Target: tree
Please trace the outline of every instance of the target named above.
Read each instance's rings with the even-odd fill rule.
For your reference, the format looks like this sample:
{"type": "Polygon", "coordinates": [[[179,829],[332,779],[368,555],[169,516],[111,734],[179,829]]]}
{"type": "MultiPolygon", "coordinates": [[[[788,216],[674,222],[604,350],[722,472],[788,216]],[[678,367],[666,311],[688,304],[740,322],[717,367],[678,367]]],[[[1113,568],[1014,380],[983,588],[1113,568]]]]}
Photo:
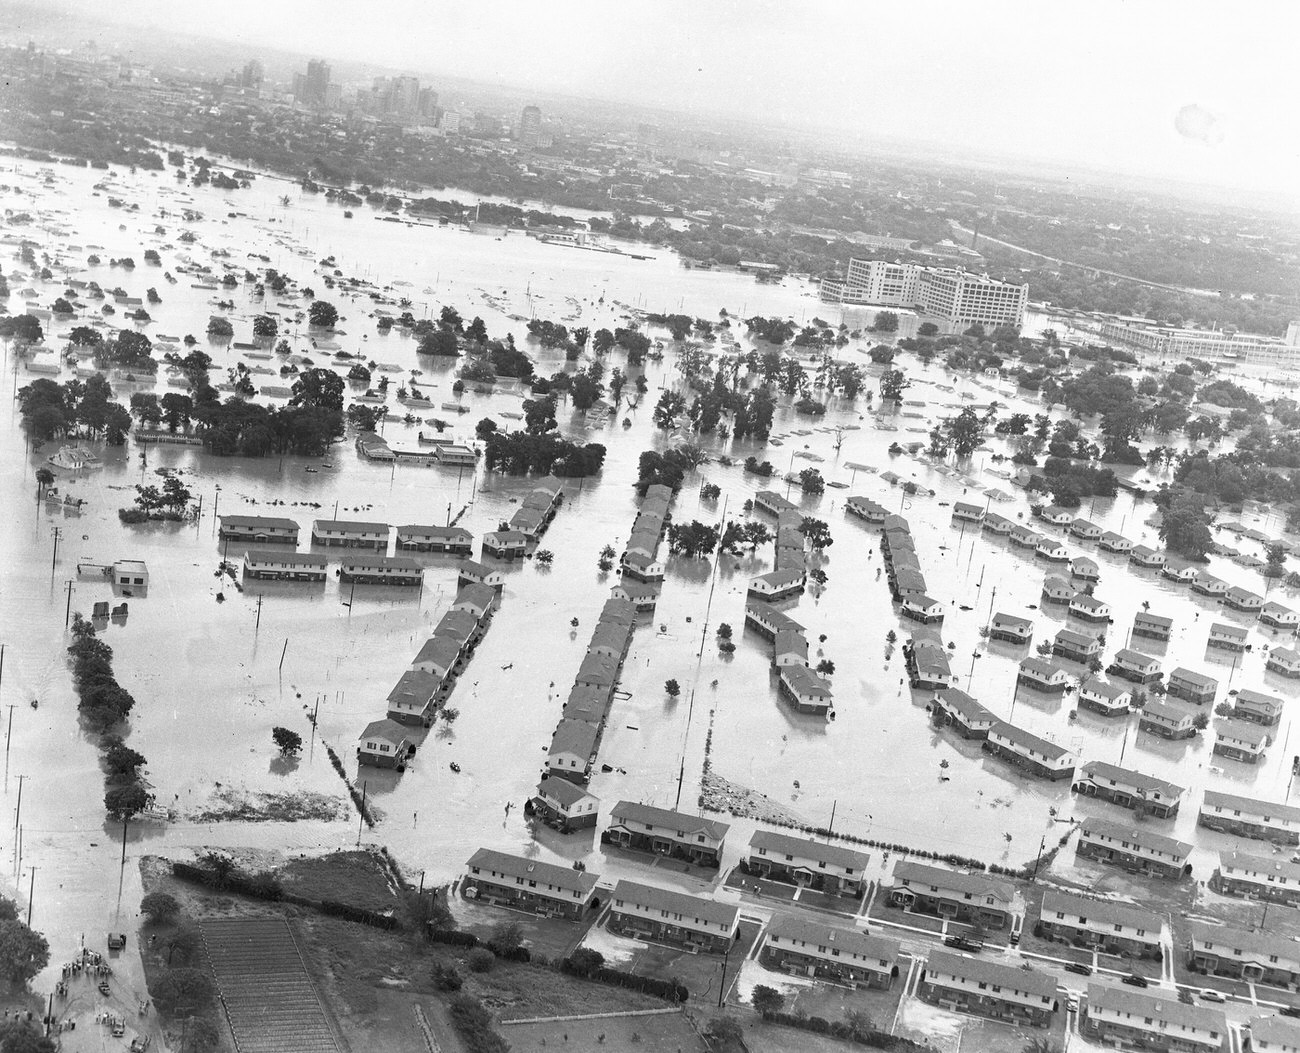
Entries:
{"type": "Polygon", "coordinates": [[[668,679],[665,683],[665,691],[669,697],[674,699],[680,696],[681,690],[679,683],[676,679],[668,679]]]}
{"type": "Polygon", "coordinates": [[[253,322],[253,335],[258,338],[272,339],[278,334],[278,322],[274,317],[267,315],[256,315],[253,322]]]}
{"type": "Polygon", "coordinates": [[[53,1040],[44,1036],[35,1024],[15,1018],[4,1023],[0,1028],[0,1053],[54,1053],[57,1048],[53,1040]]]}
{"type": "Polygon", "coordinates": [[[728,1015],[721,1015],[715,1017],[709,1022],[706,1033],[718,1049],[728,1049],[738,1047],[743,1039],[744,1031],[742,1026],[737,1019],[728,1015]]]}
{"type": "Polygon", "coordinates": [[[155,891],[147,894],[142,898],[140,908],[142,913],[146,915],[151,922],[156,924],[169,922],[180,913],[180,905],[176,898],[165,892],[155,891]]]}
{"type": "Polygon", "coordinates": [[[819,661],[815,671],[819,674],[827,676],[835,674],[835,665],[832,660],[823,658],[819,661]]]}
{"type": "Polygon", "coordinates": [[[105,793],[104,800],[105,809],[111,819],[129,819],[150,805],[150,794],[140,783],[133,782],[128,784],[111,788],[105,793]]]}
{"type": "Polygon", "coordinates": [[[695,521],[688,523],[671,523],[668,527],[668,538],[671,551],[693,559],[712,553],[717,544],[719,537],[718,527],[695,521]]]}
{"type": "Polygon", "coordinates": [[[311,305],[308,312],[309,324],[313,326],[325,329],[333,329],[339,318],[338,310],[328,301],[316,300],[311,305]]]}
{"type": "Polygon", "coordinates": [[[983,421],[973,408],[966,407],[954,418],[947,418],[942,422],[952,450],[958,459],[969,457],[983,442],[983,421]]]}
{"type": "Polygon", "coordinates": [[[450,305],[446,305],[441,309],[439,321],[439,326],[457,333],[461,332],[463,325],[461,317],[456,309],[450,305]]]}
{"type": "Polygon", "coordinates": [[[524,930],[518,922],[510,921],[501,921],[494,926],[489,937],[486,942],[488,947],[496,954],[505,954],[516,950],[523,944],[524,936],[524,930]]]}
{"type": "Polygon", "coordinates": [[[782,1011],[785,1003],[785,997],[780,991],[765,985],[757,985],[751,993],[751,1004],[753,1008],[765,1020],[769,1020],[782,1011]]]}
{"type": "Polygon", "coordinates": [[[208,336],[220,339],[229,339],[233,337],[234,331],[232,323],[228,319],[218,316],[212,316],[209,321],[206,330],[208,336]]]}
{"type": "Polygon", "coordinates": [[[809,467],[801,470],[798,474],[801,490],[806,494],[820,494],[824,492],[825,486],[824,480],[819,470],[813,467],[809,467]]]}
{"type": "Polygon", "coordinates": [[[677,419],[686,409],[686,399],[681,393],[669,389],[664,391],[654,409],[653,418],[656,425],[665,430],[671,430],[677,423],[677,419]]]}
{"type": "Polygon", "coordinates": [[[918,337],[933,337],[937,336],[939,332],[937,324],[930,322],[920,323],[917,332],[918,337]]]}
{"type": "Polygon", "coordinates": [[[272,729],[272,738],[282,757],[290,757],[295,756],[300,752],[302,744],[302,736],[298,733],[286,728],[277,726],[272,729]]]}
{"type": "Polygon", "coordinates": [[[193,1009],[209,1002],[213,994],[211,982],[205,972],[196,968],[185,967],[170,969],[163,973],[151,989],[154,1001],[161,1009],[170,1012],[180,1009],[193,1009]]]}
{"type": "Polygon", "coordinates": [[[119,778],[126,777],[134,778],[138,769],[146,764],[146,758],[137,751],[128,746],[117,736],[111,736],[104,749],[105,764],[112,775],[119,778]]]}
{"type": "Polygon", "coordinates": [[[0,921],[0,974],[16,986],[24,986],[47,965],[49,958],[48,944],[44,936],[32,930],[24,923],[15,919],[0,921]]]}
{"type": "Polygon", "coordinates": [[[343,410],[344,394],[344,382],[341,376],[332,370],[321,368],[313,368],[300,373],[292,386],[292,398],[289,405],[330,410],[339,412],[343,410]]]}
{"type": "Polygon", "coordinates": [[[813,550],[822,550],[831,546],[833,542],[828,525],[825,521],[811,517],[804,517],[798,529],[808,540],[813,550]]]}
{"type": "Polygon", "coordinates": [[[498,426],[496,422],[488,417],[484,417],[478,423],[475,428],[475,432],[478,439],[485,442],[490,436],[498,430],[498,426]]]}
{"type": "Polygon", "coordinates": [[[910,386],[910,382],[900,370],[890,370],[882,374],[879,385],[882,400],[901,401],[904,391],[910,386]]]}
{"type": "Polygon", "coordinates": [[[38,484],[38,492],[42,492],[55,482],[55,475],[47,466],[42,466],[36,470],[35,477],[38,484]]]}
{"type": "Polygon", "coordinates": [[[457,357],[460,353],[456,336],[454,332],[444,328],[437,328],[423,335],[417,348],[417,353],[431,356],[450,357],[457,357]]]}
{"type": "Polygon", "coordinates": [[[1263,573],[1266,578],[1278,578],[1283,577],[1286,554],[1286,548],[1281,542],[1270,543],[1266,548],[1266,566],[1263,573]]]}
{"type": "Polygon", "coordinates": [[[1022,1053],[1061,1053],[1061,1046],[1045,1037],[1038,1036],[1033,1038],[1022,1046],[1022,1053]]]}
{"type": "Polygon", "coordinates": [[[889,311],[879,311],[876,315],[871,331],[875,332],[888,333],[897,332],[899,325],[899,317],[897,313],[889,311]]]}

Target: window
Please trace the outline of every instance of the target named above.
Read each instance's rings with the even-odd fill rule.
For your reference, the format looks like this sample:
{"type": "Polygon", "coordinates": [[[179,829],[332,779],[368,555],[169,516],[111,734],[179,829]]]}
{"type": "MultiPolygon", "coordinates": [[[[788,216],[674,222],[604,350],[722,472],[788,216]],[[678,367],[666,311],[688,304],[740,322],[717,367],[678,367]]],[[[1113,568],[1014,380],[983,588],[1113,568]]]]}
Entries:
{"type": "Polygon", "coordinates": [[[697,837],[697,842],[702,843],[705,841],[705,835],[700,833],[697,837]]]}

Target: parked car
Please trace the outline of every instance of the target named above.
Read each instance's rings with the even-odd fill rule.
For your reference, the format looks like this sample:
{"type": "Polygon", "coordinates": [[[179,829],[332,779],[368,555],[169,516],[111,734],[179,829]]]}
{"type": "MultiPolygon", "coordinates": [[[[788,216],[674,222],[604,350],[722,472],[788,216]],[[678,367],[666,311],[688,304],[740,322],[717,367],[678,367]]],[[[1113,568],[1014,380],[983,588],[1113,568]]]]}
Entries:
{"type": "Polygon", "coordinates": [[[982,949],[983,943],[959,935],[945,938],[944,942],[946,946],[961,950],[977,953],[982,949]]]}
{"type": "Polygon", "coordinates": [[[1122,978],[1122,983],[1141,988],[1148,988],[1149,982],[1145,977],[1135,973],[1132,973],[1122,978]]]}
{"type": "Polygon", "coordinates": [[[1066,1008],[1068,1012],[1073,1012],[1077,1013],[1079,1010],[1079,1001],[1077,997],[1073,996],[1069,996],[1066,1000],[1066,1008]]]}
{"type": "Polygon", "coordinates": [[[1200,992],[1200,996],[1202,1000],[1206,1001],[1222,1003],[1226,1001],[1226,997],[1222,992],[1212,989],[1205,989],[1200,992]]]}
{"type": "Polygon", "coordinates": [[[1082,963],[1072,962],[1068,962],[1064,967],[1066,971],[1086,976],[1090,976],[1093,972],[1092,967],[1082,963]]]}

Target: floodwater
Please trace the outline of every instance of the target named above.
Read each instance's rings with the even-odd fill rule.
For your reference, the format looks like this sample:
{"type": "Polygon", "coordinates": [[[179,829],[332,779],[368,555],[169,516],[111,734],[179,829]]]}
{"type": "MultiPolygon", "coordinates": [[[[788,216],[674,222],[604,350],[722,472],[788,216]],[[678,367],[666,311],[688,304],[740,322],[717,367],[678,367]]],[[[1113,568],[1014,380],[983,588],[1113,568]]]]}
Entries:
{"type": "MultiPolygon", "coordinates": [[[[25,900],[35,867],[33,924],[51,936],[53,970],[86,939],[131,922],[139,899],[138,857],[222,848],[311,852],[363,842],[386,844],[409,873],[448,881],[479,845],[574,861],[612,878],[644,868],[602,854],[591,833],[565,838],[530,824],[522,814],[596,616],[617,578],[597,570],[598,550],[627,538],[637,505],[631,483],[640,451],[672,443],[650,420],[657,389],[675,378],[672,353],[647,367],[647,399],[602,429],[562,418],[562,432],[609,446],[601,478],[569,482],[566,500],[543,542],[555,564],[512,566],[491,628],[451,697],[461,715],[449,735],[432,734],[403,775],[355,767],[354,741],[455,595],[455,560],[430,556],[422,591],[252,582],[240,592],[218,580],[214,512],[290,515],[306,533],[319,515],[407,523],[459,521],[479,537],[510,515],[528,480],[364,462],[344,443],[323,459],[218,459],[186,446],[106,450],[101,470],[59,474],[58,485],[88,501],[76,516],[36,505],[33,473],[57,447],[27,451],[14,401],[0,407],[0,488],[4,503],[0,638],[6,645],[0,705],[13,708],[3,792],[22,830],[21,869],[9,827],[0,830],[15,891],[25,900]],[[148,758],[147,779],[178,821],[131,823],[121,866],[121,829],[102,822],[102,778],[94,739],[80,731],[65,655],[65,612],[115,598],[76,563],[144,559],[152,583],[102,635],[115,651],[115,674],[137,696],[127,741],[148,758]],[[116,512],[158,467],[178,468],[204,504],[201,520],[186,526],[123,527],[116,512]],[[219,803],[306,792],[334,797],[340,818],[289,822],[198,822],[219,803]],[[375,829],[360,829],[322,744],[334,747],[381,817],[375,829]],[[278,761],[269,734],[275,724],[299,729],[309,743],[297,763],[278,761]],[[316,735],[305,717],[319,707],[316,735]]],[[[862,836],[1019,865],[1059,836],[1056,823],[1095,809],[1128,819],[1109,805],[1074,800],[1067,783],[1033,781],[928,723],[924,694],[907,689],[900,645],[887,657],[886,633],[909,634],[889,603],[876,532],[842,512],[848,494],[868,495],[908,516],[931,591],[950,608],[943,630],[960,683],[997,714],[1073,748],[1084,758],[1116,761],[1194,789],[1179,819],[1157,828],[1196,843],[1199,877],[1232,840],[1194,827],[1200,787],[1281,800],[1289,787],[1292,713],[1286,712],[1265,762],[1253,767],[1210,754],[1210,736],[1175,744],[1137,731],[1135,719],[1108,721],[1013,687],[1024,649],[984,643],[978,632],[992,610],[1029,612],[1038,642],[1065,623],[1064,609],[1036,610],[1047,565],[999,540],[950,525],[948,503],[995,485],[1013,491],[979,452],[963,477],[887,451],[891,442],[923,441],[929,419],[900,416],[884,431],[865,402],[834,405],[820,422],[779,409],[773,445],[704,441],[738,466],[708,465],[685,485],[673,510],[677,519],[733,517],[764,482],[741,473],[743,457],[756,452],[783,472],[816,463],[828,479],[852,485],[802,502],[832,527],[825,591],[794,606],[815,653],[834,660],[835,721],[796,715],[777,700],[766,641],[742,630],[747,576],[770,568],[770,552],[709,562],[671,559],[657,613],[638,627],[604,739],[592,790],[608,807],[621,798],[695,808],[709,729],[714,768],[817,823],[862,836]],[[849,463],[892,469],[937,493],[912,498],[849,463]],[[736,654],[719,656],[713,630],[724,620],[736,628],[736,654]],[[699,482],[721,485],[721,501],[700,502],[699,482]],[[676,701],[662,690],[669,677],[685,687],[676,701]]],[[[524,236],[379,222],[364,208],[350,221],[332,204],[265,180],[240,193],[177,186],[166,176],[113,172],[109,192],[89,189],[103,173],[57,167],[47,186],[37,165],[20,164],[0,178],[24,192],[7,200],[36,217],[28,235],[77,276],[139,296],[154,285],[162,297],[147,333],[202,334],[216,298],[232,298],[237,339],[248,340],[258,305],[243,288],[213,292],[165,282],[161,272],[185,256],[206,264],[217,249],[242,268],[253,251],[341,308],[341,348],[415,370],[414,341],[376,332],[370,301],[325,291],[314,261],[333,254],[342,272],[393,286],[422,315],[449,304],[531,350],[545,375],[563,367],[559,354],[526,343],[526,327],[508,315],[549,317],[593,328],[623,324],[627,304],[716,318],[718,310],[809,317],[828,312],[803,284],[760,285],[737,273],[689,271],[662,251],[647,260],[541,244],[524,236]],[[108,207],[108,193],[139,204],[138,213],[108,207]],[[109,269],[108,259],[133,255],[136,270],[109,269]],[[162,269],[142,264],[147,247],[160,249],[162,269]],[[91,244],[106,264],[84,269],[91,244]],[[206,218],[182,223],[185,206],[206,218]]],[[[1162,668],[1185,665],[1241,686],[1293,697],[1295,688],[1262,672],[1270,632],[1174,584],[1073,540],[1103,568],[1097,594],[1114,607],[1107,654],[1121,646],[1141,605],[1176,621],[1162,668]],[[1209,622],[1216,618],[1250,625],[1253,650],[1238,663],[1204,648],[1209,622]]],[[[996,398],[1008,411],[1042,409],[995,381],[954,380],[935,367],[911,370],[928,418],[996,398]]],[[[1080,512],[1136,540],[1155,544],[1154,507],[1123,494],[1080,512]]],[[[520,393],[469,394],[449,433],[469,440],[480,417],[519,412],[520,393]]],[[[1208,572],[1263,593],[1260,574],[1217,558],[1208,572]]],[[[423,364],[436,404],[451,398],[449,366],[423,364]]],[[[34,379],[7,347],[3,364],[13,389],[34,379]]],[[[736,821],[729,851],[738,855],[754,823],[736,821]]],[[[34,302],[47,307],[62,290],[59,270],[34,302]]],[[[1018,490],[1001,514],[1028,518],[1028,503],[1018,490]]],[[[414,429],[388,423],[387,438],[414,446],[414,429]]],[[[217,369],[235,364],[239,352],[215,349],[217,369]]],[[[278,307],[297,350],[311,350],[278,307]]],[[[866,362],[864,341],[842,352],[866,362]]]]}

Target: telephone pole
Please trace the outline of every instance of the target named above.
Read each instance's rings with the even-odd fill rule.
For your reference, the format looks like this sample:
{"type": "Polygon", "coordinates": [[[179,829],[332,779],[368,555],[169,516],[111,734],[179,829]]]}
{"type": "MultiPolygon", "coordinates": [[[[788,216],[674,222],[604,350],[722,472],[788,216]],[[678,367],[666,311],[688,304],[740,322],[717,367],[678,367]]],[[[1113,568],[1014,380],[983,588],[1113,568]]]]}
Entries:
{"type": "Polygon", "coordinates": [[[32,918],[32,914],[34,899],[34,885],[35,875],[38,868],[32,865],[29,893],[29,900],[27,912],[26,924],[30,929],[32,918]]]}
{"type": "Polygon", "coordinates": [[[67,599],[65,607],[65,630],[67,629],[70,621],[70,604],[74,583],[74,579],[69,579],[66,584],[67,599]]]}
{"type": "Polygon", "coordinates": [[[62,528],[56,525],[52,531],[54,541],[51,568],[51,575],[53,575],[57,561],[58,550],[62,535],[62,528]]]}

